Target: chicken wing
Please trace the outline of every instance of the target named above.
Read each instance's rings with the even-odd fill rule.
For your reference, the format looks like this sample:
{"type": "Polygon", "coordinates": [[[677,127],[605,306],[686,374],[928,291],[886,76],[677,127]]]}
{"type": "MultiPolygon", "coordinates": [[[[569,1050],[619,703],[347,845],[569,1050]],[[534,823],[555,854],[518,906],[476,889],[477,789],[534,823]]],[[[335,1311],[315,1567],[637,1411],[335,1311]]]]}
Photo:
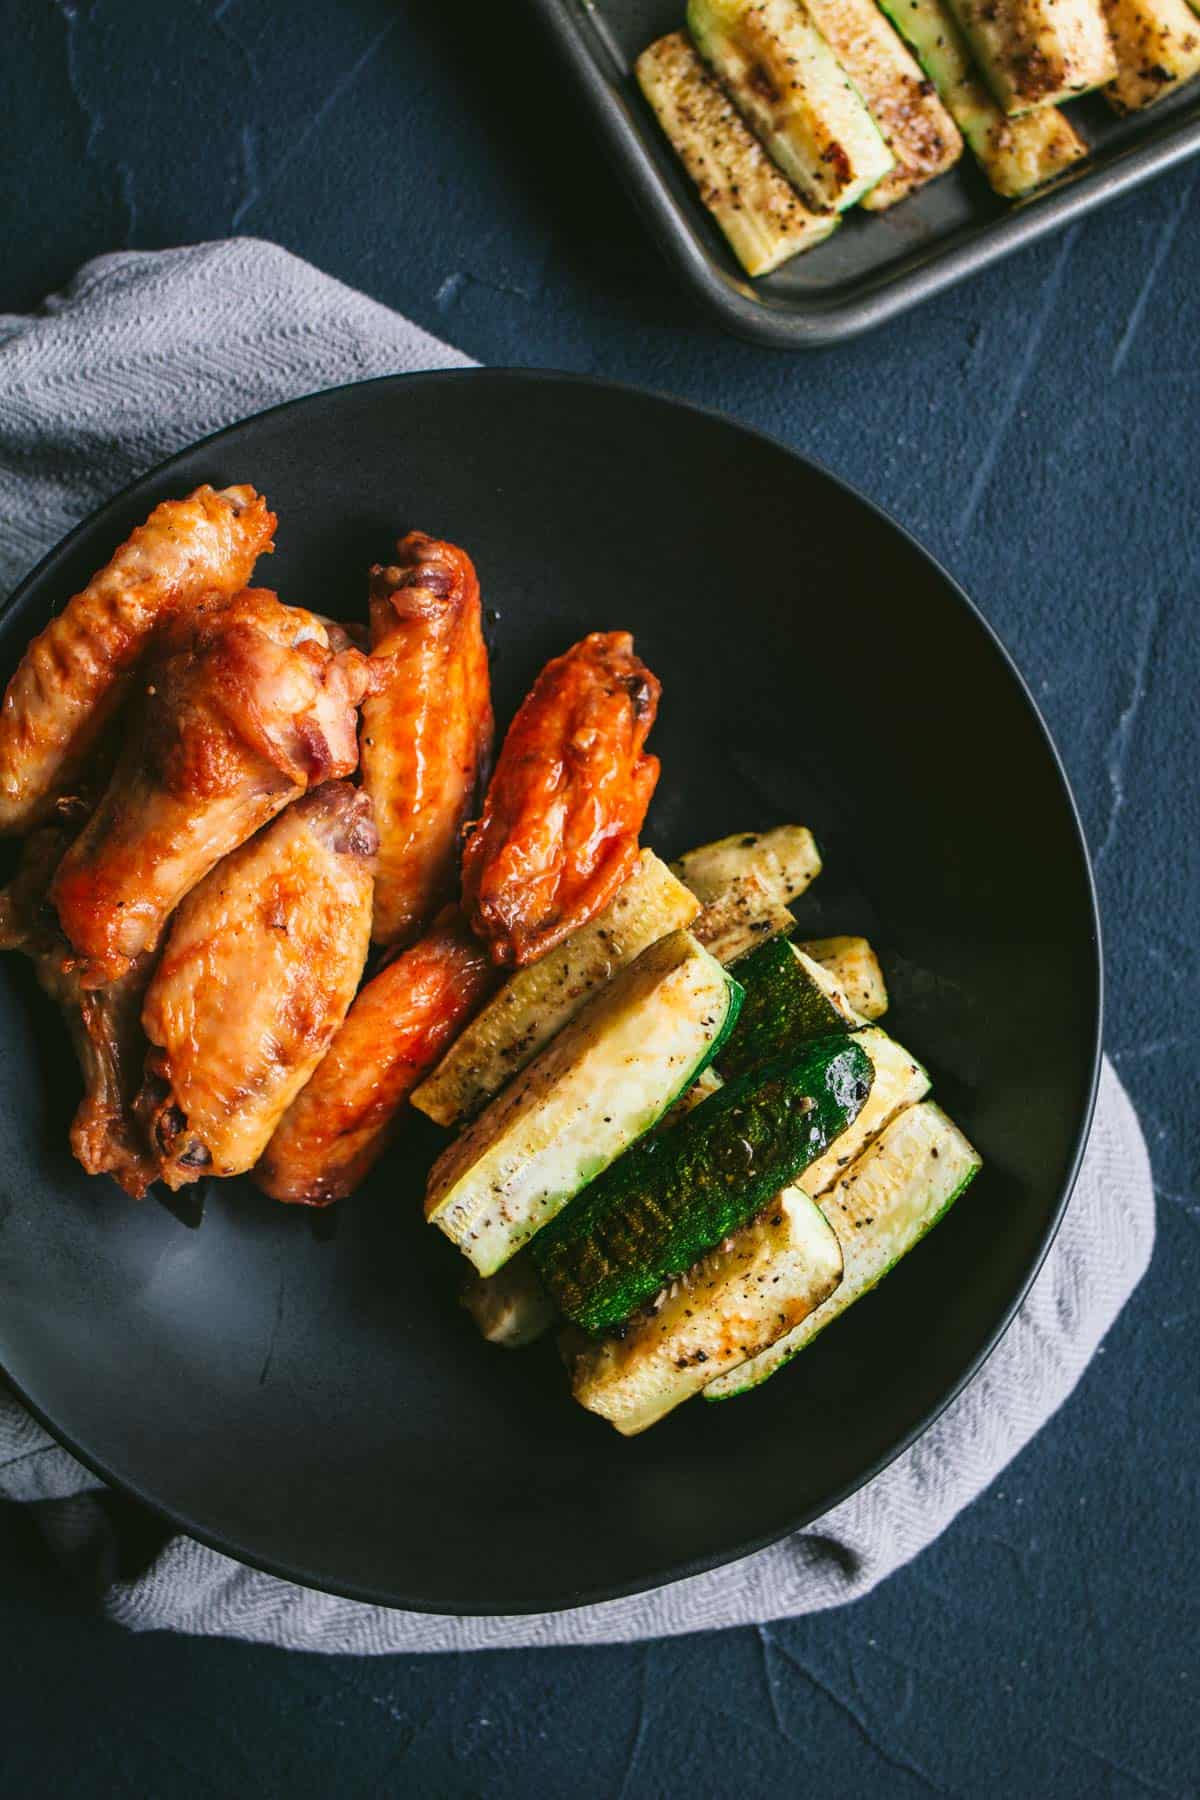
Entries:
{"type": "Polygon", "coordinates": [[[487,940],[494,963],[519,966],[534,961],[603,908],[629,872],[638,848],[638,835],[658,778],[659,761],[642,750],[656,715],[661,684],[633,652],[633,639],[627,632],[592,633],[543,669],[508,730],[486,798],[481,821],[467,839],[463,857],[463,897],[475,930],[487,940]]]}
{"type": "Polygon", "coordinates": [[[376,838],[369,797],[342,781],[309,793],[220,865],[186,899],[177,914],[143,1007],[143,1025],[152,1045],[136,1109],[167,1185],[175,1189],[206,1174],[229,1177],[255,1165],[282,1116],[327,1051],[355,994],[369,946],[376,838]]]}
{"type": "Polygon", "coordinates": [[[356,708],[370,682],[370,661],[355,648],[331,652],[325,627],[313,614],[284,606],[267,590],[248,590],[219,606],[202,605],[167,629],[160,656],[147,667],[141,709],[132,717],[125,747],[97,810],[60,865],[50,892],[65,934],[83,962],[82,985],[98,987],[120,978],[135,960],[158,942],[166,919],[186,893],[226,856],[310,785],[352,772],[357,763],[356,708]]]}
{"type": "Polygon", "coordinates": [[[398,544],[398,565],[372,570],[370,609],[373,653],[381,671],[378,693],[364,704],[361,738],[363,785],[372,797],[381,842],[372,937],[383,945],[411,941],[456,888],[460,832],[473,807],[491,749],[493,726],[487,652],[483,638],[479,585],[471,560],[455,546],[413,531],[398,544]]]}
{"type": "Polygon", "coordinates": [[[31,959],[40,985],[63,1012],[83,1074],[84,1092],[69,1133],[74,1156],[90,1174],[109,1173],[130,1195],[141,1198],[157,1172],[130,1108],[139,1085],[146,1044],[140,1021],[142,1001],[153,967],[153,955],[141,956],[122,979],[105,989],[83,990],[47,896],[50,880],[72,834],[70,825],[37,830],[26,842],[19,872],[0,896],[0,948],[20,950],[31,959]]]}
{"type": "Polygon", "coordinates": [[[275,518],[251,486],[237,486],[218,492],[204,485],[186,499],[161,503],[112,558],[29,645],[0,703],[0,833],[22,832],[49,816],[56,796],[70,789],[100,733],[129,688],[136,665],[154,630],[167,618],[191,606],[205,594],[231,596],[246,586],[258,555],[271,550],[275,518]]]}
{"type": "Polygon", "coordinates": [[[485,952],[454,908],[446,908],[425,938],[393,958],[359,993],[323,1062],[281,1121],[254,1176],[260,1187],[279,1200],[323,1205],[348,1195],[359,1185],[387,1145],[404,1100],[497,983],[485,952]]]}

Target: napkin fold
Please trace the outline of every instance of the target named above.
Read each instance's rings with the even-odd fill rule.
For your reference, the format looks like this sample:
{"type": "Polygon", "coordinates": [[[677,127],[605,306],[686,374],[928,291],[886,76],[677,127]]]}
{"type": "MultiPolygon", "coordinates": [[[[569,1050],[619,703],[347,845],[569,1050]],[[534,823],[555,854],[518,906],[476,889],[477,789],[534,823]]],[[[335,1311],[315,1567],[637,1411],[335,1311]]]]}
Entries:
{"type": "MultiPolygon", "coordinates": [[[[1106,1061],[1089,1146],[1064,1224],[1017,1318],[985,1366],[927,1433],[864,1489],[811,1526],[738,1563],[627,1599],[529,1618],[451,1618],[377,1608],[307,1590],[252,1570],[183,1536],[160,1540],[47,1434],[0,1383],[0,1498],[27,1504],[62,1564],[94,1593],[108,1616],[134,1630],[170,1629],[328,1652],[373,1654],[628,1641],[772,1620],[833,1607],[862,1596],[921,1551],[992,1481],[1069,1396],[1148,1264],[1154,1242],[1154,1201],[1148,1154],[1133,1108],[1106,1061]]],[[[268,243],[240,239],[160,253],[119,253],[92,262],[35,316],[0,316],[0,587],[4,594],[81,518],[157,462],[213,430],[286,399],[367,376],[469,365],[470,360],[401,317],[268,243]]]]}

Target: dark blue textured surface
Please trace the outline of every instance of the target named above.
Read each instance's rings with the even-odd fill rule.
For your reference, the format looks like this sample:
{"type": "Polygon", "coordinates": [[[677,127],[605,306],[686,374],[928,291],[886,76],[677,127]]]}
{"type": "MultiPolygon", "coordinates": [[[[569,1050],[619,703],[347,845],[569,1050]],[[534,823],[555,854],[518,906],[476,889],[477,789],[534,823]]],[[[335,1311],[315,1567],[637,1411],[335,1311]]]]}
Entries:
{"type": "Polygon", "coordinates": [[[1107,931],[1110,1050],[1141,1108],[1159,1180],[1159,1238],[1153,1268],[1073,1400],[1007,1474],[924,1558],[854,1610],[761,1631],[627,1649],[356,1663],[176,1639],[135,1640],[89,1618],[54,1580],[24,1519],[3,1515],[1,1730],[7,1791],[31,1793],[717,1794],[811,1787],[831,1796],[932,1791],[1070,1796],[1196,1793],[1200,1773],[1196,1468],[1200,1243],[1196,1086],[1200,825],[1195,477],[1200,383],[1200,166],[1180,172],[868,340],[798,360],[740,346],[701,323],[658,265],[517,0],[484,11],[417,0],[254,0],[4,3],[0,98],[0,307],[27,308],[90,254],[128,244],[156,246],[243,231],[273,237],[489,362],[567,367],[651,385],[721,407],[816,454],[894,511],[962,578],[1020,661],[1063,748],[1096,858],[1107,931]]]}

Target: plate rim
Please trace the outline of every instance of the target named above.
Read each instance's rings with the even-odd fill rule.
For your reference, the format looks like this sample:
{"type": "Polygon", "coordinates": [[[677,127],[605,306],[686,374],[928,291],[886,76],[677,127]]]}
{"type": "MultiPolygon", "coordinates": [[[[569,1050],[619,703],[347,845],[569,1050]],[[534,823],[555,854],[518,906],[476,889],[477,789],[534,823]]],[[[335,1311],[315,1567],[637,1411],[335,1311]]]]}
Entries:
{"type": "Polygon", "coordinates": [[[468,367],[386,374],[315,390],[257,411],[186,444],[142,472],[90,512],[54,544],[18,584],[0,612],[0,651],[44,579],[77,542],[141,487],[168,477],[173,465],[264,420],[318,404],[335,404],[347,392],[370,388],[480,382],[576,386],[692,414],[758,442],[822,476],[896,532],[948,587],[997,652],[1043,741],[1064,802],[1081,867],[1090,923],[1089,945],[1094,969],[1094,1020],[1086,1098],[1072,1144],[1069,1165],[1030,1266],[984,1344],[935,1405],[852,1480],[825,1498],[818,1509],[804,1509],[779,1525],[720,1551],[667,1565],[651,1577],[589,1586],[565,1598],[548,1594],[519,1607],[447,1605],[336,1579],[248,1550],[144,1492],[137,1482],[115,1475],[100,1456],[87,1451],[51,1419],[0,1363],[0,1375],[50,1436],[107,1486],[137,1501],[161,1521],[212,1550],[277,1579],[357,1602],[436,1617],[514,1618],[569,1611],[643,1593],[740,1561],[807,1527],[871,1483],[935,1424],[981,1370],[1006,1336],[1047,1258],[1072,1197],[1091,1132],[1102,1064],[1105,988],[1101,925],[1094,871],[1078,806],[1061,754],[1030,688],[1002,639],[964,587],[898,518],[820,460],[794,448],[775,434],[745,423],[719,409],[653,388],[545,367],[468,367]]]}

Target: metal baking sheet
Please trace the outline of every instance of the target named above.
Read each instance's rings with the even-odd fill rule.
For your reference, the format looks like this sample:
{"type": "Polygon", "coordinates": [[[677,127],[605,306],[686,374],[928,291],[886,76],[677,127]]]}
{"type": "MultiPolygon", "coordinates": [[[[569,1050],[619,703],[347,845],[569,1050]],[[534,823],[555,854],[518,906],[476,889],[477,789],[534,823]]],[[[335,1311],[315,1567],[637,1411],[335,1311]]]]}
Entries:
{"type": "Polygon", "coordinates": [[[621,174],[669,259],[700,298],[738,335],[773,346],[799,348],[830,344],[877,326],[998,259],[1035,241],[1200,151],[1200,80],[1144,112],[1119,121],[1098,96],[1088,96],[1065,109],[1092,147],[1092,155],[1047,190],[1016,204],[994,197],[968,151],[955,169],[885,214],[872,216],[856,208],[831,240],[754,282],[746,278],[700,201],[638,90],[631,70],[643,47],[681,24],[685,0],[531,0],[570,63],[621,174]]]}

